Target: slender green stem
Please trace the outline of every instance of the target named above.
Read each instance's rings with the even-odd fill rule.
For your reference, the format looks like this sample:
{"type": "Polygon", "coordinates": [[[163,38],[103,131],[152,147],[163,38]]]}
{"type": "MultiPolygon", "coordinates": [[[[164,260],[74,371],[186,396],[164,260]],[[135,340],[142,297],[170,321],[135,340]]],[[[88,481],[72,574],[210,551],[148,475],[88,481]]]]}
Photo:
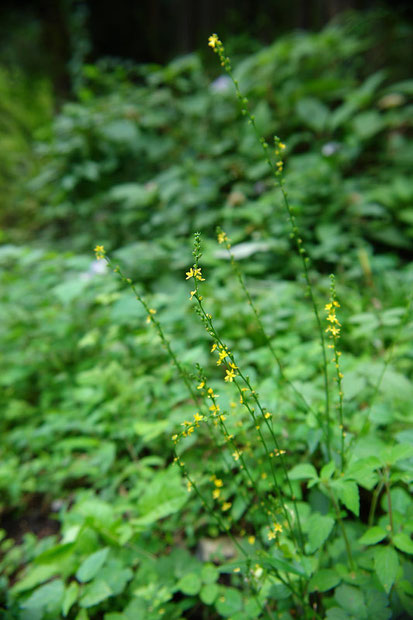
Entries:
{"type": "Polygon", "coordinates": [[[384,473],[384,479],[387,501],[389,520],[391,535],[394,536],[394,525],[393,518],[392,503],[390,489],[389,473],[389,469],[387,466],[384,473]]]}
{"type": "Polygon", "coordinates": [[[352,555],[351,548],[347,534],[345,526],[340,513],[340,509],[335,499],[334,495],[329,486],[325,484],[326,488],[328,489],[329,495],[336,513],[337,519],[341,529],[344,541],[350,569],[354,571],[354,563],[352,555]]]}
{"type": "Polygon", "coordinates": [[[369,527],[372,527],[374,520],[375,512],[380,494],[383,488],[384,484],[383,480],[382,479],[378,485],[377,485],[375,490],[373,494],[372,500],[369,513],[368,522],[369,527]]]}
{"type": "MultiPolygon", "coordinates": [[[[322,351],[325,399],[325,425],[324,430],[328,457],[331,458],[330,402],[327,357],[324,334],[313,290],[308,267],[310,260],[299,233],[295,217],[285,189],[282,177],[282,171],[283,165],[282,161],[278,162],[276,167],[273,162],[268,153],[269,146],[266,140],[261,136],[256,124],[254,115],[251,114],[248,107],[248,99],[241,93],[238,82],[233,75],[230,60],[225,54],[225,50],[221,41],[217,38],[213,45],[211,45],[218,55],[222,65],[232,81],[234,85],[237,97],[240,103],[243,115],[246,115],[263,150],[265,159],[275,179],[276,186],[280,188],[291,229],[291,236],[295,243],[297,251],[301,260],[303,272],[316,321],[322,351]]],[[[276,144],[281,144],[277,137],[276,144]]]]}

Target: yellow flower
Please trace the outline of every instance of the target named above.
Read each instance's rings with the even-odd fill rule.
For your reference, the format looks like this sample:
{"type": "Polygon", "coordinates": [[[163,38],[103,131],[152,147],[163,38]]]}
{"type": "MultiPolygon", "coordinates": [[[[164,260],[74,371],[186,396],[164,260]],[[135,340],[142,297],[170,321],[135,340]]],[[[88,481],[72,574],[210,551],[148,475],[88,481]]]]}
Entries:
{"type": "Polygon", "coordinates": [[[234,378],[236,375],[235,371],[232,369],[228,370],[227,368],[226,373],[226,375],[224,379],[227,382],[232,382],[234,378]]]}
{"type": "Polygon", "coordinates": [[[197,387],[198,390],[203,389],[205,385],[205,383],[206,382],[202,381],[201,382],[197,387]]]}
{"type": "Polygon", "coordinates": [[[176,442],[178,438],[178,435],[176,434],[175,433],[172,437],[172,441],[176,442]]]}
{"type": "Polygon", "coordinates": [[[194,291],[191,291],[190,294],[190,299],[191,301],[193,297],[196,293],[195,289],[194,291]]]}
{"type": "Polygon", "coordinates": [[[252,535],[248,537],[248,542],[251,546],[252,545],[255,543],[255,536],[252,535]]]}
{"type": "Polygon", "coordinates": [[[204,416],[199,414],[200,413],[196,413],[195,415],[194,413],[194,418],[195,422],[199,422],[203,420],[204,418],[204,416]]]}
{"type": "Polygon", "coordinates": [[[277,523],[274,523],[273,526],[272,531],[271,529],[268,533],[268,539],[270,540],[275,539],[278,532],[282,532],[282,528],[283,529],[281,525],[277,523]]]}
{"type": "Polygon", "coordinates": [[[217,365],[221,365],[222,361],[228,356],[228,352],[223,349],[222,349],[219,354],[219,358],[217,361],[217,365]]]}
{"type": "Polygon", "coordinates": [[[192,488],[192,483],[189,481],[187,481],[187,491],[190,492],[191,492],[192,488]]]}
{"type": "Polygon", "coordinates": [[[238,567],[237,567],[233,569],[233,572],[236,573],[240,572],[241,569],[238,567]]]}
{"type": "Polygon", "coordinates": [[[221,231],[223,232],[218,233],[217,239],[218,239],[219,244],[221,244],[228,241],[228,238],[225,232],[221,231]]]}
{"type": "Polygon", "coordinates": [[[96,245],[96,248],[95,246],[94,251],[96,255],[96,259],[99,260],[104,258],[105,254],[105,250],[103,245],[96,245]]]}
{"type": "Polygon", "coordinates": [[[333,325],[331,325],[324,331],[329,332],[331,332],[333,336],[335,336],[339,335],[340,331],[341,330],[337,327],[333,325]]]}
{"type": "Polygon", "coordinates": [[[270,412],[266,412],[264,415],[265,418],[267,419],[271,418],[272,414],[270,412]]]}
{"type": "Polygon", "coordinates": [[[223,486],[223,482],[222,480],[217,478],[217,479],[214,480],[214,483],[216,487],[221,488],[223,486]]]}
{"type": "Polygon", "coordinates": [[[206,280],[202,277],[201,268],[189,268],[191,269],[187,272],[186,273],[186,280],[191,279],[189,278],[193,277],[201,281],[202,281],[206,280]]]}
{"type": "Polygon", "coordinates": [[[217,35],[216,34],[212,34],[208,39],[208,45],[213,49],[215,49],[216,45],[219,43],[219,39],[217,35]]]}
{"type": "Polygon", "coordinates": [[[214,343],[211,348],[211,352],[214,352],[216,350],[217,346],[217,345],[218,344],[214,343]]]}
{"type": "Polygon", "coordinates": [[[149,323],[151,322],[151,315],[155,315],[157,311],[154,309],[149,309],[149,313],[147,317],[146,322],[149,323]]]}
{"type": "Polygon", "coordinates": [[[226,511],[230,509],[232,505],[232,503],[230,502],[224,502],[222,506],[222,511],[226,511]]]}
{"type": "Polygon", "coordinates": [[[218,499],[220,497],[221,491],[220,489],[214,489],[212,494],[213,498],[214,499],[218,499]]]}

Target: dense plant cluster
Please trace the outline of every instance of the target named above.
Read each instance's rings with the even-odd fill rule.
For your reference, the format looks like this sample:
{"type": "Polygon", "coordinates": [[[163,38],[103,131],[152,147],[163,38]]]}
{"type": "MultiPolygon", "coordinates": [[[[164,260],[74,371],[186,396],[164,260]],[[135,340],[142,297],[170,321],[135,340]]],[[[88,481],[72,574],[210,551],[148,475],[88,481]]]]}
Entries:
{"type": "Polygon", "coordinates": [[[317,34],[292,34],[231,67],[218,38],[209,40],[223,64],[223,74],[211,79],[195,54],[161,67],[85,66],[79,101],[66,104],[37,145],[36,169],[28,183],[31,199],[21,203],[4,235],[7,242],[0,248],[2,387],[0,487],[1,543],[0,609],[7,620],[205,618],[271,618],[386,619],[413,615],[412,563],[413,504],[411,500],[413,360],[410,304],[413,273],[408,257],[413,235],[411,112],[412,80],[391,82],[391,66],[370,73],[364,62],[370,45],[352,28],[334,25],[317,34]],[[17,245],[24,222],[27,244],[17,245]],[[325,341],[326,358],[321,357],[320,331],[325,341]]]}

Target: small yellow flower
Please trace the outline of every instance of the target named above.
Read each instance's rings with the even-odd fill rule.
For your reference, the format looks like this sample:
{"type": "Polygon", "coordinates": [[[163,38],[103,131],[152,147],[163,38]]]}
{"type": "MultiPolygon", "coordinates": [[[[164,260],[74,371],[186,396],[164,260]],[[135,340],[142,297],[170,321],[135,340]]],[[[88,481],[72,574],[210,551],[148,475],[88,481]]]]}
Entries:
{"type": "Polygon", "coordinates": [[[264,415],[265,418],[267,419],[271,418],[272,414],[270,412],[266,412],[264,415]]]}
{"type": "Polygon", "coordinates": [[[241,569],[238,567],[237,567],[233,569],[233,572],[236,573],[240,572],[241,569]]]}
{"type": "Polygon", "coordinates": [[[226,511],[230,509],[232,505],[232,503],[230,502],[224,502],[222,506],[222,511],[226,511]]]}
{"type": "Polygon", "coordinates": [[[227,368],[226,370],[226,374],[225,379],[224,377],[225,382],[232,382],[234,378],[236,375],[235,371],[232,369],[228,370],[227,368]]]}
{"type": "Polygon", "coordinates": [[[219,39],[217,35],[214,32],[208,39],[208,45],[213,49],[215,49],[216,45],[219,43],[219,39]]]}
{"type": "Polygon", "coordinates": [[[96,248],[95,246],[94,251],[96,255],[96,259],[99,260],[104,258],[105,256],[105,250],[103,245],[96,245],[96,248]]]}
{"type": "Polygon", "coordinates": [[[225,232],[221,231],[223,232],[218,233],[217,240],[218,238],[218,243],[221,244],[228,241],[228,238],[225,232]]]}
{"type": "Polygon", "coordinates": [[[205,383],[206,382],[202,381],[201,382],[197,387],[198,390],[203,389],[205,385],[205,383]]]}
{"type": "Polygon", "coordinates": [[[220,497],[221,491],[220,489],[214,489],[212,494],[213,498],[214,499],[218,499],[220,497]]]}
{"type": "Polygon", "coordinates": [[[255,543],[255,536],[252,535],[248,537],[248,542],[251,546],[252,545],[255,543]]]}
{"type": "Polygon", "coordinates": [[[211,352],[214,352],[216,350],[217,346],[217,345],[218,344],[214,343],[211,348],[211,352]]]}
{"type": "Polygon", "coordinates": [[[209,408],[209,410],[213,412],[215,414],[219,412],[220,410],[220,409],[219,405],[213,403],[209,408]]]}
{"type": "Polygon", "coordinates": [[[235,461],[238,461],[240,457],[241,453],[236,451],[232,454],[232,455],[235,461]]]}
{"type": "Polygon", "coordinates": [[[331,332],[333,336],[335,336],[339,335],[340,331],[340,329],[334,325],[330,325],[325,331],[327,332],[331,332]]]}
{"type": "Polygon", "coordinates": [[[172,441],[176,443],[177,439],[178,439],[178,435],[176,434],[174,434],[171,439],[172,439],[172,441]]]}
{"type": "Polygon", "coordinates": [[[191,301],[193,297],[196,293],[195,289],[194,291],[191,291],[190,294],[190,299],[191,301]]]}
{"type": "Polygon", "coordinates": [[[223,482],[222,480],[217,478],[217,479],[214,480],[214,485],[219,488],[221,488],[223,486],[223,482]]]}
{"type": "Polygon", "coordinates": [[[286,451],[284,450],[280,450],[276,449],[275,451],[274,449],[274,455],[277,457],[282,455],[286,453],[286,451]]]}
{"type": "Polygon", "coordinates": [[[190,492],[191,492],[193,484],[192,486],[192,483],[189,481],[187,481],[187,491],[190,492]]]}
{"type": "Polygon", "coordinates": [[[155,315],[157,311],[154,309],[149,309],[149,313],[146,319],[146,323],[150,323],[151,321],[151,316],[155,315]]]}
{"type": "Polygon", "coordinates": [[[204,418],[204,416],[199,414],[200,413],[196,413],[195,415],[194,413],[194,420],[195,422],[199,422],[203,420],[204,418]]]}
{"type": "Polygon", "coordinates": [[[223,350],[220,351],[219,355],[219,359],[217,361],[217,365],[221,365],[222,361],[228,356],[228,352],[223,349],[223,350]]]}

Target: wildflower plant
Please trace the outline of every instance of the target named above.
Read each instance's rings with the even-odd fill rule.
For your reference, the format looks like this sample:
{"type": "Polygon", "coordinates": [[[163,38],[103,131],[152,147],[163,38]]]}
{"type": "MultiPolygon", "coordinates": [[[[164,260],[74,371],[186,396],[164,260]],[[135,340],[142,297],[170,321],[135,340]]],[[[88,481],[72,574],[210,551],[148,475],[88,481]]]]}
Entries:
{"type": "Polygon", "coordinates": [[[195,232],[192,263],[185,272],[189,299],[209,339],[210,369],[198,365],[192,370],[180,362],[154,310],[118,265],[113,265],[102,244],[95,247],[97,260],[104,259],[125,284],[129,286],[146,313],[148,323],[153,327],[185,387],[194,409],[191,417],[183,420],[171,437],[174,462],[182,475],[189,498],[197,498],[211,523],[232,542],[234,558],[223,566],[232,573],[231,584],[249,593],[255,606],[243,612],[242,618],[291,617],[288,610],[293,608],[296,616],[306,618],[349,618],[357,599],[362,610],[360,617],[373,617],[377,610],[374,599],[379,599],[383,618],[390,618],[390,596],[397,596],[405,602],[411,593],[406,578],[409,570],[408,557],[413,551],[412,543],[393,508],[392,485],[406,478],[400,465],[413,455],[411,447],[401,443],[376,452],[371,450],[361,456],[352,454],[352,436],[347,430],[341,338],[343,329],[334,275],[330,276],[330,294],[321,300],[312,279],[311,265],[294,207],[290,203],[284,177],[287,147],[277,135],[269,141],[259,134],[255,118],[232,70],[231,62],[219,37],[213,33],[208,42],[232,81],[240,107],[261,146],[275,185],[279,190],[290,227],[290,238],[299,257],[319,343],[324,400],[305,395],[286,370],[277,343],[277,335],[269,334],[233,252],[230,238],[222,228],[217,228],[217,242],[226,249],[233,272],[278,372],[278,383],[275,387],[300,417],[315,421],[321,432],[311,454],[291,450],[281,413],[267,406],[246,370],[242,352],[237,351],[218,327],[213,314],[206,268],[202,263],[201,234],[195,232]],[[367,525],[360,519],[360,487],[373,492],[367,525]],[[386,498],[386,515],[377,519],[377,504],[382,495],[386,498]],[[205,450],[205,458],[192,458],[195,445],[205,450]],[[211,449],[214,455],[213,463],[206,462],[211,449]]]}

